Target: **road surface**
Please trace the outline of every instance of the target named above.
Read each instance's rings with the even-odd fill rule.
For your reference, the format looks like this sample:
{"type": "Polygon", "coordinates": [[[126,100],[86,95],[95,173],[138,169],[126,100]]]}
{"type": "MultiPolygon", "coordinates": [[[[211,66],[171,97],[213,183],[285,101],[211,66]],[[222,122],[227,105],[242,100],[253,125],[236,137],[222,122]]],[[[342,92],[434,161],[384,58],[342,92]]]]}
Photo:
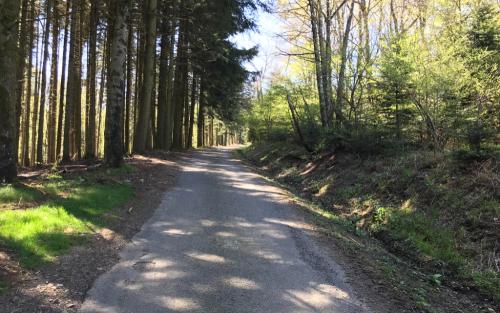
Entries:
{"type": "Polygon", "coordinates": [[[153,216],[121,254],[121,261],[96,281],[80,311],[84,313],[163,313],[167,312],[288,313],[316,312],[353,313],[370,312],[356,298],[346,282],[341,268],[315,244],[297,210],[289,205],[285,192],[271,185],[233,157],[230,149],[210,149],[194,153],[180,161],[183,170],[175,187],[165,194],[162,203],[153,216]]]}

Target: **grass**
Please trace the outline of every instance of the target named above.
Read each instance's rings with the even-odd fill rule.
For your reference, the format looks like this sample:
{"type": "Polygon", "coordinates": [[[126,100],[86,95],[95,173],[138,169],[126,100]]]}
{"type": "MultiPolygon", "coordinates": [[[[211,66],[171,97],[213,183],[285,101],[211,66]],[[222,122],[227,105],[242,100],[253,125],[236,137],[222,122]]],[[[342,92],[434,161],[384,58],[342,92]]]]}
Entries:
{"type": "MultiPolygon", "coordinates": [[[[33,182],[28,185],[17,184],[0,187],[0,201],[4,208],[0,212],[0,245],[12,250],[19,258],[21,265],[26,268],[35,268],[53,260],[73,246],[85,242],[87,235],[106,225],[107,221],[103,214],[125,202],[132,196],[133,192],[131,185],[114,182],[107,182],[100,184],[95,181],[96,174],[87,174],[78,176],[65,178],[58,175],[49,175],[33,182]],[[14,206],[22,199],[37,202],[36,206],[29,208],[18,209],[14,206]],[[9,204],[13,205],[10,209],[9,204]]],[[[111,173],[115,175],[128,169],[121,169],[111,173]]]]}
{"type": "Polygon", "coordinates": [[[0,203],[4,204],[9,203],[25,201],[29,201],[31,202],[40,199],[42,195],[35,189],[30,188],[27,186],[20,186],[9,185],[0,188],[0,203]]]}

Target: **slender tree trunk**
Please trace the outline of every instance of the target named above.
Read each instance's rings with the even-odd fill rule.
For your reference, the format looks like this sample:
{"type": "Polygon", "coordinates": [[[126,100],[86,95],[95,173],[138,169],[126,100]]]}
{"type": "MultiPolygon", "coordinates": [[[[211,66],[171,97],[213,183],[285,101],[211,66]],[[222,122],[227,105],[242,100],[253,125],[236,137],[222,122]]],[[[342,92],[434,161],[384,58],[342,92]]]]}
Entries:
{"type": "Polygon", "coordinates": [[[166,146],[167,142],[166,138],[167,134],[167,120],[168,118],[167,113],[169,85],[169,61],[170,41],[169,26],[169,22],[165,16],[162,21],[161,30],[161,40],[160,65],[159,74],[158,97],[158,115],[157,124],[158,126],[156,142],[156,148],[161,149],[165,149],[170,148],[166,146]]]}
{"type": "Polygon", "coordinates": [[[325,28],[329,27],[329,16],[326,21],[322,9],[322,0],[317,0],[317,21],[319,48],[321,57],[320,62],[321,82],[323,85],[322,92],[323,90],[324,113],[325,115],[325,126],[330,128],[332,123],[330,111],[332,111],[331,85],[330,83],[328,70],[331,68],[331,57],[328,52],[329,48],[327,46],[327,40],[324,35],[329,36],[330,30],[328,29],[325,33],[325,28]]]}
{"type": "Polygon", "coordinates": [[[148,127],[148,133],[146,147],[147,150],[153,150],[154,139],[156,136],[156,126],[155,128],[157,106],[156,101],[156,92],[157,88],[156,85],[157,77],[156,72],[157,74],[156,67],[157,58],[156,51],[156,38],[155,41],[155,50],[153,66],[153,78],[152,85],[153,87],[151,93],[151,106],[150,121],[148,127]]]}
{"type": "Polygon", "coordinates": [[[71,160],[71,152],[74,151],[71,147],[75,137],[74,122],[75,108],[77,105],[81,105],[80,90],[80,82],[81,78],[80,65],[80,38],[79,29],[80,27],[78,10],[80,7],[78,2],[82,0],[75,0],[71,8],[71,20],[70,43],[68,77],[66,100],[64,128],[63,153],[62,159],[65,163],[71,160]]]}
{"type": "Polygon", "coordinates": [[[131,17],[129,14],[128,22],[128,26],[127,51],[127,63],[126,84],[125,111],[124,134],[124,143],[125,153],[129,154],[130,150],[130,119],[131,115],[132,95],[133,71],[133,35],[134,29],[131,17]]]}
{"type": "Polygon", "coordinates": [[[36,56],[35,63],[35,83],[34,98],[32,118],[31,127],[31,135],[30,158],[31,164],[36,163],[36,158],[37,136],[37,122],[39,107],[40,98],[39,95],[40,93],[39,86],[40,88],[41,72],[39,69],[41,68],[41,62],[43,59],[43,57],[39,58],[40,53],[39,48],[39,41],[40,37],[39,34],[41,26],[38,26],[37,29],[35,56],[36,56]]]}
{"type": "MultiPolygon", "coordinates": [[[[23,0],[22,3],[21,19],[19,31],[19,54],[18,61],[16,69],[17,70],[16,75],[18,80],[17,84],[16,97],[16,128],[20,134],[21,132],[20,126],[20,122],[22,111],[22,103],[23,89],[25,81],[25,74],[26,56],[28,52],[32,48],[27,46],[27,40],[29,37],[28,33],[27,35],[28,23],[27,19],[30,11],[29,4],[28,0],[23,0]]],[[[21,140],[22,136],[18,136],[19,141],[15,144],[19,145],[21,140]]],[[[34,23],[30,21],[30,24],[34,23]]],[[[16,152],[18,149],[16,146],[16,152]]],[[[17,152],[16,155],[17,158],[17,152]]]]}
{"type": "Polygon", "coordinates": [[[167,93],[166,116],[165,121],[166,125],[165,132],[166,130],[165,139],[165,149],[171,149],[173,140],[174,114],[175,109],[174,108],[173,94],[174,90],[175,63],[176,63],[174,55],[175,55],[175,48],[176,22],[172,14],[172,19],[173,19],[170,23],[170,38],[169,57],[168,73],[167,86],[168,88],[167,93]]]}
{"type": "Polygon", "coordinates": [[[31,103],[32,87],[33,65],[33,55],[32,51],[34,42],[35,34],[35,23],[34,19],[35,13],[35,0],[30,0],[30,15],[29,44],[28,50],[29,52],[28,60],[27,77],[26,97],[26,101],[23,122],[22,128],[23,130],[22,161],[23,166],[28,166],[30,163],[30,152],[29,148],[30,144],[30,123],[31,103]]]}
{"type": "Polygon", "coordinates": [[[48,44],[50,31],[51,17],[51,0],[47,0],[46,7],[46,15],[45,28],[43,42],[43,59],[41,77],[41,94],[39,114],[38,125],[37,145],[36,150],[36,159],[37,163],[42,164],[43,162],[43,150],[44,136],[45,116],[46,94],[47,77],[46,72],[47,65],[49,54],[49,48],[48,44]]]}
{"type": "Polygon", "coordinates": [[[214,118],[212,114],[210,116],[209,134],[209,146],[214,146],[214,118]]]}
{"type": "Polygon", "coordinates": [[[17,36],[17,20],[20,8],[20,1],[12,0],[3,3],[0,13],[0,74],[0,113],[0,183],[13,181],[17,175],[17,143],[18,139],[17,135],[16,122],[17,117],[16,108],[16,91],[18,87],[16,73],[16,68],[18,55],[17,36]]]}
{"type": "Polygon", "coordinates": [[[97,0],[91,0],[89,34],[89,40],[88,77],[87,86],[88,102],[89,106],[87,110],[88,114],[86,117],[87,122],[85,136],[86,134],[85,147],[85,158],[91,160],[96,157],[96,153],[95,149],[96,145],[96,79],[97,69],[96,71],[97,63],[97,31],[99,16],[99,5],[97,0]]]}
{"type": "Polygon", "coordinates": [[[127,55],[127,30],[126,21],[128,20],[129,8],[129,0],[117,0],[112,12],[114,12],[113,19],[113,30],[112,41],[109,50],[111,59],[108,70],[107,95],[106,125],[105,130],[105,148],[104,157],[106,165],[113,167],[119,167],[123,160],[123,130],[122,117],[125,98],[125,78],[126,74],[125,70],[127,55]]]}
{"type": "Polygon", "coordinates": [[[141,96],[141,102],[139,106],[139,110],[138,123],[136,129],[134,141],[134,151],[140,153],[144,152],[146,149],[149,126],[151,121],[151,115],[153,83],[153,77],[155,72],[154,65],[156,42],[156,22],[157,0],[148,0],[147,10],[146,41],[146,45],[144,69],[144,81],[142,85],[141,96]]]}
{"type": "Polygon", "coordinates": [[[84,14],[85,0],[77,0],[78,6],[77,8],[78,12],[78,27],[77,46],[78,52],[75,59],[75,66],[78,73],[79,74],[74,77],[77,78],[75,86],[75,94],[74,113],[73,117],[74,123],[73,132],[73,150],[75,155],[77,159],[82,159],[82,129],[83,131],[82,122],[82,76],[81,78],[82,70],[82,56],[83,52],[84,32],[83,28],[84,24],[84,14]]]}
{"type": "Polygon", "coordinates": [[[134,137],[135,139],[139,115],[139,108],[141,96],[140,93],[143,80],[144,55],[144,31],[141,25],[140,21],[138,24],[137,30],[136,65],[135,81],[134,104],[134,115],[133,119],[134,129],[133,127],[134,133],[134,137]]]}
{"type": "Polygon", "coordinates": [[[191,89],[191,102],[189,116],[189,122],[187,138],[187,147],[188,149],[192,148],[193,144],[193,137],[194,119],[196,102],[197,92],[198,87],[197,86],[197,80],[198,80],[195,74],[193,72],[193,79],[191,89]]]}
{"type": "Polygon", "coordinates": [[[188,24],[187,18],[182,18],[180,22],[179,37],[177,52],[177,62],[175,74],[174,92],[173,96],[174,106],[174,117],[173,138],[172,149],[179,150],[183,148],[182,134],[183,130],[183,116],[185,101],[185,83],[187,79],[187,22],[188,24]]]}
{"type": "Polygon", "coordinates": [[[331,127],[333,119],[334,106],[335,106],[333,97],[332,76],[332,47],[331,38],[332,16],[331,5],[330,1],[326,1],[327,13],[326,11],[325,24],[326,38],[325,47],[326,45],[325,51],[324,74],[326,78],[325,97],[326,97],[327,117],[328,123],[331,127]]]}
{"type": "Polygon", "coordinates": [[[63,139],[63,133],[64,113],[65,109],[64,105],[65,101],[66,81],[67,50],[69,33],[68,30],[69,25],[69,21],[70,5],[68,0],[66,6],[66,10],[64,26],[63,52],[62,59],[62,64],[61,79],[59,99],[58,119],[57,126],[57,134],[56,153],[58,158],[62,157],[61,156],[61,152],[63,139]]]}
{"type": "Polygon", "coordinates": [[[98,155],[100,148],[99,150],[101,140],[102,126],[102,117],[104,98],[104,93],[106,77],[106,69],[108,57],[108,52],[107,43],[108,42],[104,41],[104,47],[102,53],[102,62],[100,80],[99,93],[98,112],[97,135],[96,146],[95,150],[98,155]]]}
{"type": "Polygon", "coordinates": [[[48,150],[47,155],[49,163],[54,163],[56,160],[56,130],[57,98],[58,78],[59,38],[59,20],[60,18],[58,8],[58,0],[53,0],[53,9],[52,50],[50,89],[48,124],[47,128],[48,134],[48,150]]]}
{"type": "Polygon", "coordinates": [[[341,51],[341,63],[338,80],[337,93],[337,104],[335,107],[335,112],[337,120],[341,123],[346,121],[343,115],[342,110],[344,102],[344,96],[345,81],[347,62],[347,51],[352,22],[354,10],[355,2],[354,0],[351,2],[349,15],[346,23],[346,27],[343,36],[341,51]]]}
{"type": "MultiPolygon", "coordinates": [[[[189,85],[189,79],[186,79],[184,87],[184,100],[183,121],[183,146],[184,148],[188,148],[187,144],[188,138],[189,127],[190,109],[189,85]]],[[[187,76],[189,76],[189,73],[187,73],[187,76]]]]}
{"type": "Polygon", "coordinates": [[[318,20],[321,18],[318,11],[317,4],[316,0],[309,0],[309,4],[311,24],[313,39],[314,61],[315,65],[316,81],[320,105],[320,113],[321,121],[323,128],[328,126],[327,120],[327,116],[325,98],[323,79],[322,72],[322,63],[320,50],[320,39],[318,25],[318,20]]]}
{"type": "Polygon", "coordinates": [[[205,119],[205,108],[204,81],[202,78],[200,84],[199,106],[198,110],[197,127],[197,147],[201,147],[205,145],[204,137],[205,119]]]}

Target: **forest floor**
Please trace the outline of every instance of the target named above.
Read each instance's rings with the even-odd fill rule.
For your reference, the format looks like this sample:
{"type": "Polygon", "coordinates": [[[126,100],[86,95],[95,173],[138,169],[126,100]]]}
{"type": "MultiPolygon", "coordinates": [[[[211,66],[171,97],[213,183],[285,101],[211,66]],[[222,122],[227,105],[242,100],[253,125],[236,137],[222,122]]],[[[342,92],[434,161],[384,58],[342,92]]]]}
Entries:
{"type": "Polygon", "coordinates": [[[500,312],[499,245],[500,241],[499,160],[491,160],[480,163],[464,164],[452,161],[450,157],[421,151],[366,156],[345,152],[328,152],[312,155],[298,145],[283,143],[255,145],[239,150],[239,154],[256,170],[295,195],[296,202],[307,211],[325,235],[324,239],[331,247],[336,259],[344,269],[354,289],[365,293],[368,299],[374,292],[399,304],[398,312],[500,312]]]}
{"type": "Polygon", "coordinates": [[[165,191],[174,186],[178,169],[176,163],[177,154],[153,153],[147,156],[137,156],[127,159],[125,165],[117,170],[106,169],[97,164],[75,164],[53,168],[23,169],[19,181],[13,185],[0,188],[0,281],[0,312],[23,313],[40,312],[49,313],[76,312],[95,279],[108,270],[118,261],[120,250],[152,215],[159,204],[165,191]]]}

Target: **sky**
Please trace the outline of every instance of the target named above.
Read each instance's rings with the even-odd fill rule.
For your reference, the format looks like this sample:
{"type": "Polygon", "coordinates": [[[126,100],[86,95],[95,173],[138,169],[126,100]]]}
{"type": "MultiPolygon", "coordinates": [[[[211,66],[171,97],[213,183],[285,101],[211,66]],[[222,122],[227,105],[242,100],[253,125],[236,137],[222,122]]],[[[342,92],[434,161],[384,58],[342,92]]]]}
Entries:
{"type": "Polygon", "coordinates": [[[282,21],[276,16],[270,13],[264,12],[260,8],[256,14],[257,29],[240,34],[234,37],[233,40],[239,48],[250,48],[255,46],[259,46],[259,55],[250,62],[244,65],[251,71],[261,71],[266,68],[267,68],[265,75],[266,75],[275,70],[283,57],[280,55],[280,46],[283,50],[283,46],[288,44],[277,35],[284,29],[282,21]]]}

